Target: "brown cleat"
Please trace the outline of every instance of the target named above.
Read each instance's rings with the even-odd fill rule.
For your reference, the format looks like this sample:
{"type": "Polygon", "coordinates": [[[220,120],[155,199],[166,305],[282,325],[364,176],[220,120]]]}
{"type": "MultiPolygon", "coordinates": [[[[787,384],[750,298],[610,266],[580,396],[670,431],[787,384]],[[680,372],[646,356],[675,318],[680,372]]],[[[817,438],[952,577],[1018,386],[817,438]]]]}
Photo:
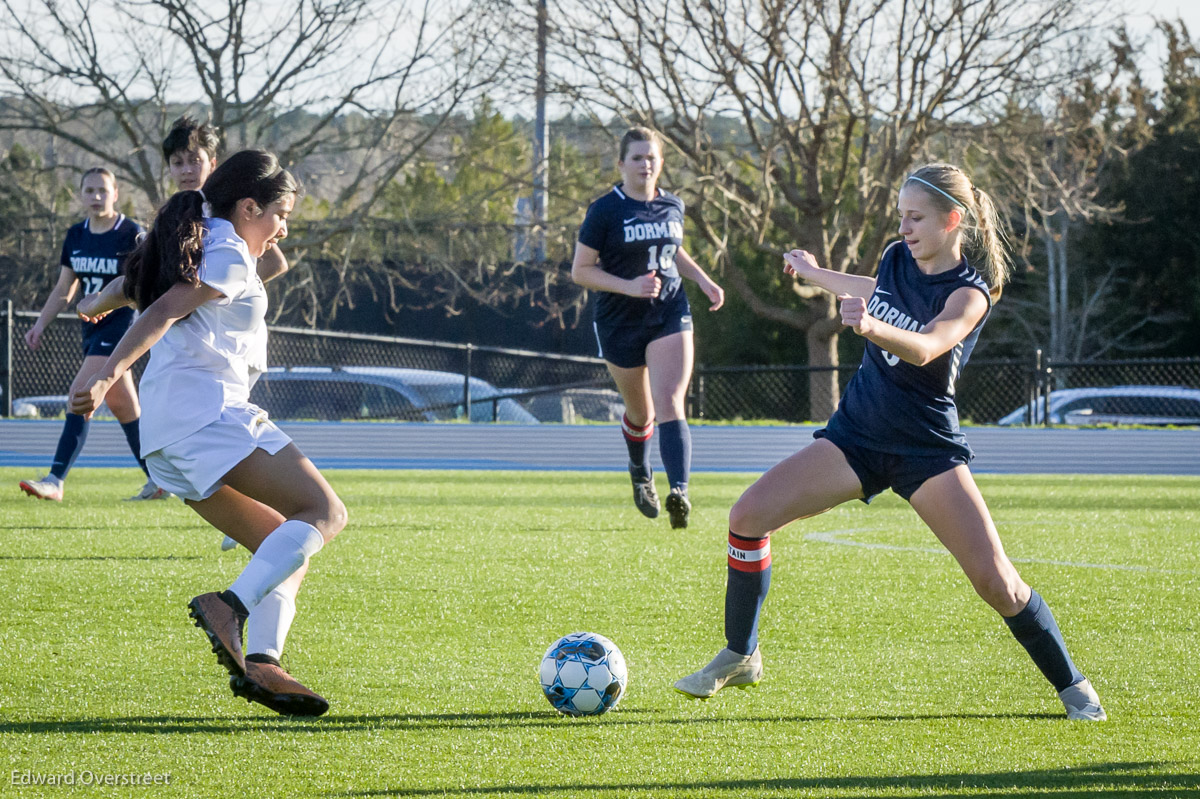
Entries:
{"type": "Polygon", "coordinates": [[[208,637],[219,662],[234,677],[245,676],[246,667],[241,644],[242,621],[233,607],[216,592],[210,592],[196,597],[189,602],[189,614],[196,624],[208,637]]]}
{"type": "Polygon", "coordinates": [[[243,697],[252,702],[256,702],[282,715],[295,716],[320,716],[328,710],[329,702],[306,687],[285,671],[275,659],[265,655],[252,655],[246,662],[246,675],[241,677],[233,676],[230,680],[230,687],[235,696],[243,697]]]}

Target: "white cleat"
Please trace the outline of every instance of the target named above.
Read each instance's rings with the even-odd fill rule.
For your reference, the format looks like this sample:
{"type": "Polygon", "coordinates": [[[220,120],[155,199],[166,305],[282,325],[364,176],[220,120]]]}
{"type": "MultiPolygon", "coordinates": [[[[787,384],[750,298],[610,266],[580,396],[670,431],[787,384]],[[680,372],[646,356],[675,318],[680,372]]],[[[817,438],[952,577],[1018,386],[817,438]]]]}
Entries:
{"type": "Polygon", "coordinates": [[[128,497],[126,501],[140,501],[169,499],[175,497],[172,493],[158,486],[150,479],[148,479],[137,495],[128,497]]]}
{"type": "Polygon", "coordinates": [[[224,536],[220,546],[221,551],[229,551],[234,549],[239,545],[235,540],[228,536],[224,536]]]}
{"type": "Polygon", "coordinates": [[[27,481],[22,481],[18,484],[23,492],[38,499],[61,502],[63,498],[63,483],[48,475],[41,480],[27,481]]]}
{"type": "Polygon", "coordinates": [[[761,680],[763,673],[762,659],[760,651],[757,647],[751,655],[742,655],[727,648],[722,649],[710,663],[699,671],[678,680],[674,685],[675,690],[692,698],[707,699],[726,687],[749,688],[757,685],[761,680]]]}
{"type": "Polygon", "coordinates": [[[1084,680],[1066,688],[1058,694],[1066,710],[1068,720],[1103,721],[1107,720],[1107,715],[1100,703],[1099,697],[1088,680],[1084,680]]]}

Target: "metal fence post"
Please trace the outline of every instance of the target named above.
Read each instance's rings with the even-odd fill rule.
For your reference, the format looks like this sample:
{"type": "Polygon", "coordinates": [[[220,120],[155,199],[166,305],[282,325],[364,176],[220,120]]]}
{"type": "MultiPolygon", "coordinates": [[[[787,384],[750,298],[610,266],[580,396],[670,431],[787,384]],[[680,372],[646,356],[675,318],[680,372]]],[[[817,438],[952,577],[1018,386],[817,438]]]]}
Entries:
{"type": "Polygon", "coordinates": [[[470,424],[471,420],[472,401],[470,380],[472,371],[472,361],[473,345],[468,343],[465,350],[465,362],[463,392],[463,399],[466,421],[470,424]]]}
{"type": "Polygon", "coordinates": [[[704,368],[702,364],[697,366],[694,377],[695,386],[694,405],[695,418],[702,419],[705,415],[705,391],[704,368]]]}
{"type": "Polygon", "coordinates": [[[1042,351],[1039,347],[1035,352],[1034,364],[1027,391],[1027,402],[1025,423],[1031,426],[1037,423],[1037,411],[1041,395],[1042,351]]]}
{"type": "Polygon", "coordinates": [[[3,410],[4,418],[11,418],[13,405],[12,388],[13,382],[12,375],[13,353],[14,313],[12,300],[8,298],[5,302],[5,329],[3,363],[3,402],[0,406],[3,410]]]}

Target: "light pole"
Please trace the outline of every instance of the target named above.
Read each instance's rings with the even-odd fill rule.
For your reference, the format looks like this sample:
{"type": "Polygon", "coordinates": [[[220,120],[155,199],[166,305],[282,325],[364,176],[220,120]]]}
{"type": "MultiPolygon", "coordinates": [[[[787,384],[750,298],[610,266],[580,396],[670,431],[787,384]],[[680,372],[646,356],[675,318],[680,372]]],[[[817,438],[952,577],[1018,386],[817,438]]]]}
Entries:
{"type": "Polygon", "coordinates": [[[546,252],[546,231],[548,219],[547,198],[548,154],[548,123],[546,113],[547,78],[546,73],[547,33],[547,0],[538,0],[537,23],[537,50],[536,107],[534,141],[533,190],[533,216],[534,234],[533,261],[538,264],[544,263],[546,252]]]}

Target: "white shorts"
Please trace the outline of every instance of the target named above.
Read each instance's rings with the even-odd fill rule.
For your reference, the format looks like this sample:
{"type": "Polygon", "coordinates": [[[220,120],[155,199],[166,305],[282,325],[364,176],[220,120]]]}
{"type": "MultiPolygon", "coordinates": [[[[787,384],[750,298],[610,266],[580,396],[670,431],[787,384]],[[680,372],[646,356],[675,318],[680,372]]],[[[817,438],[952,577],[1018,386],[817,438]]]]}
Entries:
{"type": "Polygon", "coordinates": [[[221,488],[223,476],[257,449],[262,449],[272,456],[290,443],[291,439],[269,420],[265,411],[249,403],[225,406],[219,419],[182,439],[145,456],[147,469],[156,485],[184,499],[197,500],[205,499],[221,488]]]}

